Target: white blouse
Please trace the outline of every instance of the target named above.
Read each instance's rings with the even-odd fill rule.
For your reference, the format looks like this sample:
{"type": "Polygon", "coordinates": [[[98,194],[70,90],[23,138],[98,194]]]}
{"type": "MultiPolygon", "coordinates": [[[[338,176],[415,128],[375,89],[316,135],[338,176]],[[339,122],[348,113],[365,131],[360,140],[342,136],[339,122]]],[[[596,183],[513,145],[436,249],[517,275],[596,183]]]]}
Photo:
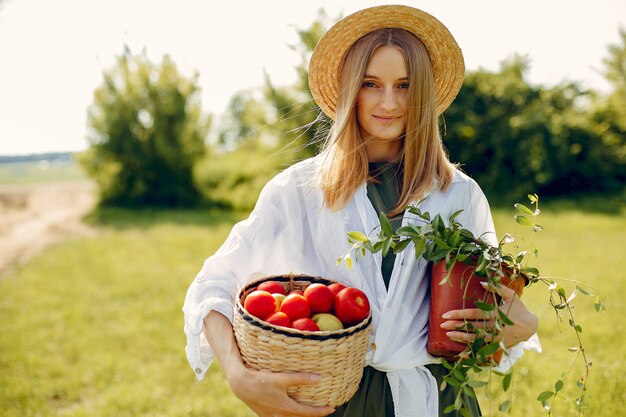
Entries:
{"type": "MultiPolygon", "coordinates": [[[[380,252],[355,259],[354,266],[349,271],[344,263],[337,265],[336,260],[351,248],[346,236],[349,231],[359,231],[375,235],[380,227],[378,216],[367,195],[366,183],[360,187],[345,208],[331,212],[325,205],[322,192],[315,180],[322,161],[320,155],[293,165],[272,179],[264,188],[250,217],[235,225],[227,239],[215,254],[208,258],[188,290],[183,308],[187,341],[186,351],[189,362],[199,379],[203,378],[215,355],[203,334],[203,319],[214,309],[232,321],[235,298],[239,289],[251,280],[271,275],[294,273],[330,278],[363,290],[369,298],[373,318],[369,349],[366,356],[366,364],[387,373],[393,398],[396,416],[418,415],[428,417],[438,417],[438,388],[434,378],[424,365],[439,361],[426,352],[429,308],[427,265],[423,259],[416,259],[410,247],[397,255],[387,291],[382,277],[380,252]]],[[[483,235],[494,245],[497,241],[488,202],[478,185],[462,172],[456,171],[452,183],[445,192],[434,190],[420,206],[421,210],[441,215],[444,220],[459,209],[464,209],[457,219],[477,236],[483,235]]],[[[541,350],[536,334],[528,341],[515,346],[502,358],[500,370],[508,369],[527,349],[541,350]]],[[[405,212],[403,224],[411,223],[413,215],[405,212]]]]}

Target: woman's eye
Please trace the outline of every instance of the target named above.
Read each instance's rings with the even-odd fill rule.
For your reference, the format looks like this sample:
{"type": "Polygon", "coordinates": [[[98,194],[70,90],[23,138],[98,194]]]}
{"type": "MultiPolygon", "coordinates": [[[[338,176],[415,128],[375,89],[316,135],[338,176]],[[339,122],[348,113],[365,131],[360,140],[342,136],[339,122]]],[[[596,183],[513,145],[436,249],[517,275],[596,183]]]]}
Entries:
{"type": "Polygon", "coordinates": [[[405,83],[401,83],[399,86],[400,89],[408,89],[409,87],[409,83],[407,82],[403,82],[405,83]]]}
{"type": "Polygon", "coordinates": [[[374,82],[368,81],[364,81],[366,82],[363,82],[362,86],[368,88],[372,88],[376,87],[376,84],[374,82]]]}

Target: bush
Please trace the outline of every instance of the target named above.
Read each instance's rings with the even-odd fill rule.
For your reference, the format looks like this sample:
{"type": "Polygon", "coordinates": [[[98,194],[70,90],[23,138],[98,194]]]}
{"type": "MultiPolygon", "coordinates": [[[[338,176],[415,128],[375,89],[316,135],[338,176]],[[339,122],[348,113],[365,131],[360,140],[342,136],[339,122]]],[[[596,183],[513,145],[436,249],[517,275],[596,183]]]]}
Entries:
{"type": "Polygon", "coordinates": [[[176,66],[166,54],[159,66],[149,61],[144,52],[140,55],[124,54],[118,58],[115,67],[104,73],[104,81],[94,94],[94,101],[88,112],[88,123],[91,130],[88,139],[91,145],[89,149],[81,158],[82,164],[99,185],[101,203],[107,205],[132,206],[181,206],[195,204],[199,199],[200,195],[193,180],[192,167],[205,151],[205,140],[210,122],[208,118],[202,116],[196,75],[193,79],[187,79],[180,75],[176,66]]]}

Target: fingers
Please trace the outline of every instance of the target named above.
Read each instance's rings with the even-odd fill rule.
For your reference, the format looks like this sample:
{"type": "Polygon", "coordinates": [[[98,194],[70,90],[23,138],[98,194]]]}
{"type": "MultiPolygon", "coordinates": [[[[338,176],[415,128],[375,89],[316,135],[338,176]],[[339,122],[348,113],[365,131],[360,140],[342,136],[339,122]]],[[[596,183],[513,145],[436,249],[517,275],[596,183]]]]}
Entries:
{"type": "Polygon", "coordinates": [[[449,320],[442,323],[440,327],[446,330],[450,330],[471,331],[478,329],[486,329],[491,330],[495,328],[495,320],[468,321],[463,321],[449,320]]]}
{"type": "MultiPolygon", "coordinates": [[[[300,403],[290,397],[284,404],[283,410],[286,415],[292,415],[310,417],[326,416],[333,413],[335,411],[333,407],[328,406],[320,407],[312,406],[300,403]]],[[[292,386],[318,384],[321,378],[320,375],[311,373],[273,373],[271,377],[276,381],[277,385],[281,386],[286,391],[287,387],[292,386]]]]}
{"type": "Polygon", "coordinates": [[[246,378],[231,386],[236,395],[252,409],[258,416],[275,416],[279,417],[288,416],[317,417],[325,416],[334,412],[334,408],[327,406],[321,408],[300,403],[289,396],[287,389],[291,386],[317,384],[320,379],[319,375],[307,373],[274,373],[267,371],[260,371],[250,370],[246,378]]]}
{"type": "MultiPolygon", "coordinates": [[[[451,339],[451,340],[462,343],[473,343],[477,337],[477,333],[470,333],[462,331],[448,331],[445,335],[451,339]]],[[[494,340],[494,334],[486,333],[481,336],[483,340],[488,343],[494,340]]],[[[501,337],[497,335],[495,340],[499,340],[501,337]]]]}
{"type": "Polygon", "coordinates": [[[296,385],[310,385],[314,384],[319,383],[320,379],[320,375],[312,373],[295,373],[285,372],[283,373],[274,373],[273,375],[281,386],[286,387],[296,385]]]}
{"type": "Polygon", "coordinates": [[[493,318],[493,312],[488,312],[475,308],[467,308],[469,309],[452,310],[447,312],[442,315],[442,318],[449,320],[478,320],[489,319],[493,318]]]}

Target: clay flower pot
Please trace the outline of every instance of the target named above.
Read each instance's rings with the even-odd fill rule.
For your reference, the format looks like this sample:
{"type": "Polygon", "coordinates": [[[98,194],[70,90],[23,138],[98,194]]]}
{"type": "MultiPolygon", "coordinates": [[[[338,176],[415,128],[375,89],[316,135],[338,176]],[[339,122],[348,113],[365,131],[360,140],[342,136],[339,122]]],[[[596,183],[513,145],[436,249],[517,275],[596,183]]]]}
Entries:
{"type": "MultiPolygon", "coordinates": [[[[466,350],[467,344],[451,340],[446,334],[447,330],[441,328],[441,324],[446,321],[441,315],[451,310],[475,308],[476,301],[490,304],[494,304],[494,294],[484,289],[480,282],[487,282],[486,278],[475,275],[475,267],[458,262],[454,264],[451,271],[447,272],[445,260],[432,265],[431,278],[431,295],[429,321],[428,353],[434,356],[454,360],[458,359],[458,354],[466,350]],[[450,274],[448,282],[441,284],[448,274],[450,274]]],[[[526,281],[519,277],[512,280],[507,277],[503,277],[501,283],[515,290],[517,294],[521,296],[526,281]]],[[[498,363],[501,356],[501,352],[497,352],[493,359],[498,363]]]]}

